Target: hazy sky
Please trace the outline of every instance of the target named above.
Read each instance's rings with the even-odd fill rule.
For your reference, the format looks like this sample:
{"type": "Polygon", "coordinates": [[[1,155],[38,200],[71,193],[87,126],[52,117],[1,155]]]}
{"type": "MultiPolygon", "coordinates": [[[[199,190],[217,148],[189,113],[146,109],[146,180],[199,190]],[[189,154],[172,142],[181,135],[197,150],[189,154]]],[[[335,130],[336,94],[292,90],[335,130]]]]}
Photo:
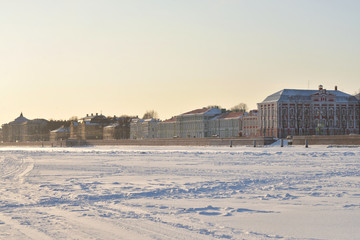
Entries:
{"type": "Polygon", "coordinates": [[[68,119],[73,116],[81,117],[88,113],[101,112],[105,115],[142,115],[147,110],[155,109],[163,119],[197,108],[217,104],[227,109],[243,101],[252,109],[268,95],[285,88],[314,89],[321,83],[326,89],[333,89],[336,84],[340,90],[352,94],[360,88],[360,1],[332,0],[181,0],[127,0],[64,0],[60,1],[38,0],[0,0],[0,81],[1,85],[0,124],[11,121],[22,112],[27,118],[68,119]]]}

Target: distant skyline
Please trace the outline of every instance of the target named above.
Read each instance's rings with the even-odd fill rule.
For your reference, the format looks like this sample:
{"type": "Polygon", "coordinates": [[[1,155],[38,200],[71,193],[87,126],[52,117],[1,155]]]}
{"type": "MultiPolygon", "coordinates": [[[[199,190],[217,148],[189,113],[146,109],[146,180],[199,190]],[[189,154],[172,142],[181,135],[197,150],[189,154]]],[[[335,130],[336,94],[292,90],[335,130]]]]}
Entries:
{"type": "Polygon", "coordinates": [[[219,105],[225,108],[230,108],[242,102],[252,109],[267,96],[284,88],[305,89],[317,89],[320,84],[332,91],[337,84],[339,90],[352,94],[360,90],[360,24],[360,1],[308,0],[250,0],[246,1],[224,0],[189,0],[179,1],[157,0],[140,0],[130,1],[112,0],[96,1],[92,0],[56,1],[35,0],[31,1],[20,0],[10,1],[0,0],[0,81],[1,85],[0,124],[12,121],[23,112],[26,118],[68,119],[74,116],[82,117],[89,113],[102,113],[106,115],[136,115],[140,117],[148,110],[156,110],[162,120],[185,112],[210,105],[219,105]]]}

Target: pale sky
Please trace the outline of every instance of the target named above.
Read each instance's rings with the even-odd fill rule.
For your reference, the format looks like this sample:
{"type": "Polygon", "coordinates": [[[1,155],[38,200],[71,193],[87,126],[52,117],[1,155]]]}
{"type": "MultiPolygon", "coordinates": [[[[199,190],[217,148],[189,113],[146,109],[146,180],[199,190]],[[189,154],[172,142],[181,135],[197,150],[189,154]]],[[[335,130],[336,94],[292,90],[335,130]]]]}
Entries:
{"type": "Polygon", "coordinates": [[[334,0],[185,0],[112,0],[64,0],[60,1],[38,0],[0,0],[0,81],[1,85],[0,124],[13,121],[22,111],[27,118],[68,119],[74,116],[82,117],[88,113],[102,113],[106,115],[143,115],[146,110],[156,110],[162,120],[207,105],[219,105],[228,109],[241,102],[245,103],[252,109],[267,96],[284,88],[316,89],[320,83],[330,90],[337,84],[340,90],[352,94],[360,89],[360,1],[334,0]]]}

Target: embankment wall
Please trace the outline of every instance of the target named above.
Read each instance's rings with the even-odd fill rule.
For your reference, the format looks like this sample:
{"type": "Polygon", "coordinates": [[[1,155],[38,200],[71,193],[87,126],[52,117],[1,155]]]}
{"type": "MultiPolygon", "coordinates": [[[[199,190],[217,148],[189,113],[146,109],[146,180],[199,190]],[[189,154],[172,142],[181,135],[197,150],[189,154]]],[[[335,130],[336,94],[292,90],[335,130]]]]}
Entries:
{"type": "Polygon", "coordinates": [[[292,142],[293,140],[293,145],[305,145],[305,141],[307,138],[309,146],[310,145],[360,145],[360,135],[338,135],[334,136],[294,136],[292,142]]]}

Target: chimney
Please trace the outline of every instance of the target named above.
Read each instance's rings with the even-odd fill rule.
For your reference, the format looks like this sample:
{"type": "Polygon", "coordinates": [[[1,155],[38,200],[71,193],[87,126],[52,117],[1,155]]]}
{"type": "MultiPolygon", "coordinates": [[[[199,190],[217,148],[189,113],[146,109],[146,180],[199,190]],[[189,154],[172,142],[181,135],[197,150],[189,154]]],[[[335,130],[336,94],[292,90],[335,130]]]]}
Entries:
{"type": "Polygon", "coordinates": [[[335,85],[335,91],[339,90],[338,89],[337,85],[336,87],[335,85]]]}
{"type": "Polygon", "coordinates": [[[91,113],[91,116],[93,116],[93,113],[91,113]]]}
{"type": "Polygon", "coordinates": [[[86,114],[87,118],[89,115],[90,114],[86,114]]]}
{"type": "Polygon", "coordinates": [[[319,90],[322,90],[323,89],[323,85],[319,85],[319,90]]]}
{"type": "Polygon", "coordinates": [[[98,113],[96,113],[96,116],[98,116],[98,113]]]}

